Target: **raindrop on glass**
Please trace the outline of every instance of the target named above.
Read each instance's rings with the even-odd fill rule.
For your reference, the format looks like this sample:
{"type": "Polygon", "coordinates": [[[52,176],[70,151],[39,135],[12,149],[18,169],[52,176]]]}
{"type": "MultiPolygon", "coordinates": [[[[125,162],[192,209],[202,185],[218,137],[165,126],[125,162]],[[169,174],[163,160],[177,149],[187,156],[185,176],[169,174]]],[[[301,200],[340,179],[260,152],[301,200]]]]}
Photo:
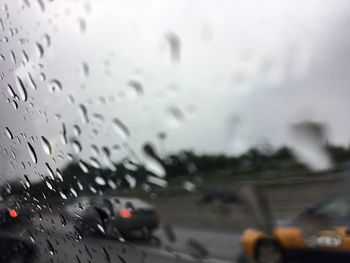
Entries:
{"type": "Polygon", "coordinates": [[[73,142],[72,140],[72,145],[74,150],[76,153],[80,153],[82,151],[82,147],[79,141],[75,140],[73,142]]]}
{"type": "Polygon", "coordinates": [[[50,143],[43,135],[41,138],[42,146],[46,154],[51,155],[52,153],[52,148],[50,143]]]}
{"type": "Polygon", "coordinates": [[[120,120],[114,117],[113,122],[115,130],[120,137],[124,140],[128,138],[130,136],[130,132],[127,126],[120,120]]]}
{"type": "Polygon", "coordinates": [[[17,76],[16,79],[16,84],[19,94],[20,97],[22,101],[26,101],[28,97],[26,88],[21,78],[17,76]]]}
{"type": "Polygon", "coordinates": [[[88,173],[89,171],[89,169],[87,165],[84,161],[80,160],[79,162],[79,166],[84,173],[88,173]]]}
{"type": "Polygon", "coordinates": [[[35,83],[33,78],[31,74],[29,73],[28,72],[28,76],[29,82],[31,87],[35,90],[37,89],[37,87],[36,83],[35,83]]]}
{"type": "Polygon", "coordinates": [[[95,182],[99,185],[103,186],[107,184],[106,183],[105,179],[99,176],[96,176],[95,178],[95,182]]]}
{"type": "Polygon", "coordinates": [[[62,84],[60,83],[61,82],[55,79],[54,79],[50,81],[49,84],[49,89],[51,92],[60,91],[62,90],[62,84]]]}
{"type": "Polygon", "coordinates": [[[80,113],[84,124],[90,123],[89,122],[88,114],[87,112],[87,108],[82,104],[80,104],[79,107],[80,113]]]}
{"type": "Polygon", "coordinates": [[[10,139],[13,139],[13,135],[9,128],[7,126],[5,129],[7,137],[10,139]]]}
{"type": "Polygon", "coordinates": [[[44,49],[42,45],[40,43],[36,43],[36,46],[39,58],[42,58],[44,54],[44,49]]]}
{"type": "Polygon", "coordinates": [[[32,161],[35,164],[37,164],[37,156],[35,151],[32,145],[28,142],[27,145],[28,151],[32,161]]]}

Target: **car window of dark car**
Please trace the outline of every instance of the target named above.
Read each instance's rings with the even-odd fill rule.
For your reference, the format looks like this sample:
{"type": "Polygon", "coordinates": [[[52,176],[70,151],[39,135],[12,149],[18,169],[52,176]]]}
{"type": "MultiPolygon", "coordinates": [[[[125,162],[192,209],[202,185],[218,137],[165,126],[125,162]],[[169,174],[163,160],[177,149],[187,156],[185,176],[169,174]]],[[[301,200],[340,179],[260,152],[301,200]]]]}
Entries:
{"type": "Polygon", "coordinates": [[[332,218],[345,219],[349,219],[350,217],[350,199],[346,196],[339,196],[335,198],[334,198],[322,205],[314,209],[313,212],[316,216],[326,216],[332,218]]]}

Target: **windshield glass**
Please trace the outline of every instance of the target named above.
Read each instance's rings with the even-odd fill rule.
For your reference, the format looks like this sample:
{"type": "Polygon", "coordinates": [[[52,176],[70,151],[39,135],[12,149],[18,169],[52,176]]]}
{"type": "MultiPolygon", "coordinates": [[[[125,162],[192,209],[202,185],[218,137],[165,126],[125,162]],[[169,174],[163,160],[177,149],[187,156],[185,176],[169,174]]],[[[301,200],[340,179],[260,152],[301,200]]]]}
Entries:
{"type": "Polygon", "coordinates": [[[292,1],[276,0],[142,0],[0,0],[0,262],[204,262],[266,262],[273,263],[302,262],[305,255],[313,255],[307,262],[329,254],[331,262],[350,262],[350,239],[347,222],[328,222],[326,218],[348,218],[350,211],[348,198],[333,199],[314,210],[317,216],[298,225],[292,219],[308,213],[307,209],[332,195],[350,191],[350,127],[347,114],[350,110],[350,58],[348,32],[350,17],[350,2],[346,0],[296,0],[292,1]]]}

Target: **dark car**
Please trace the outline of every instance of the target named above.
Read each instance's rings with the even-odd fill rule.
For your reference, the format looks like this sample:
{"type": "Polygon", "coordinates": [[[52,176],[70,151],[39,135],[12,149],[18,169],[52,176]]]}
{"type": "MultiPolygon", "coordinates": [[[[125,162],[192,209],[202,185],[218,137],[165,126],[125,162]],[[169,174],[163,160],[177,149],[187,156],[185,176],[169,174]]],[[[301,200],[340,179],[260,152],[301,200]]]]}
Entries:
{"type": "Polygon", "coordinates": [[[151,205],[144,201],[137,198],[111,197],[106,198],[104,197],[83,197],[76,199],[66,205],[64,211],[65,216],[73,220],[78,231],[86,234],[95,233],[104,233],[108,236],[115,237],[127,236],[135,232],[142,233],[143,237],[148,239],[152,236],[152,232],[158,227],[159,219],[156,209],[151,205]]]}
{"type": "Polygon", "coordinates": [[[9,197],[0,199],[0,231],[12,229],[14,227],[26,225],[31,222],[32,217],[32,213],[28,204],[24,202],[22,198],[18,196],[11,196],[9,197]]]}
{"type": "Polygon", "coordinates": [[[0,199],[0,262],[35,262],[37,257],[37,247],[30,239],[29,234],[31,230],[32,216],[30,205],[18,196],[8,196],[0,199]]]}
{"type": "Polygon", "coordinates": [[[271,234],[263,231],[255,229],[247,229],[241,238],[244,255],[247,260],[255,262],[265,262],[274,263],[295,262],[350,262],[350,193],[342,193],[333,196],[322,202],[306,210],[293,220],[276,223],[271,234]]]}

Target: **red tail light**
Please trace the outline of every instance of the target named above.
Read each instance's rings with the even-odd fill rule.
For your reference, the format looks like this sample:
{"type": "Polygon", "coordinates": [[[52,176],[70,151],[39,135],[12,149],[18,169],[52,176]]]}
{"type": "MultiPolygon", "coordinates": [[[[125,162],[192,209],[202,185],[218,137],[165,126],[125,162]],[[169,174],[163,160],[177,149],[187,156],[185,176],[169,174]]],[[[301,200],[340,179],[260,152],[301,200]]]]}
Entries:
{"type": "Polygon", "coordinates": [[[119,211],[119,215],[123,218],[130,218],[132,215],[131,211],[127,209],[124,208],[119,211]]]}
{"type": "Polygon", "coordinates": [[[10,209],[9,214],[11,218],[16,218],[18,215],[15,209],[10,209]]]}

